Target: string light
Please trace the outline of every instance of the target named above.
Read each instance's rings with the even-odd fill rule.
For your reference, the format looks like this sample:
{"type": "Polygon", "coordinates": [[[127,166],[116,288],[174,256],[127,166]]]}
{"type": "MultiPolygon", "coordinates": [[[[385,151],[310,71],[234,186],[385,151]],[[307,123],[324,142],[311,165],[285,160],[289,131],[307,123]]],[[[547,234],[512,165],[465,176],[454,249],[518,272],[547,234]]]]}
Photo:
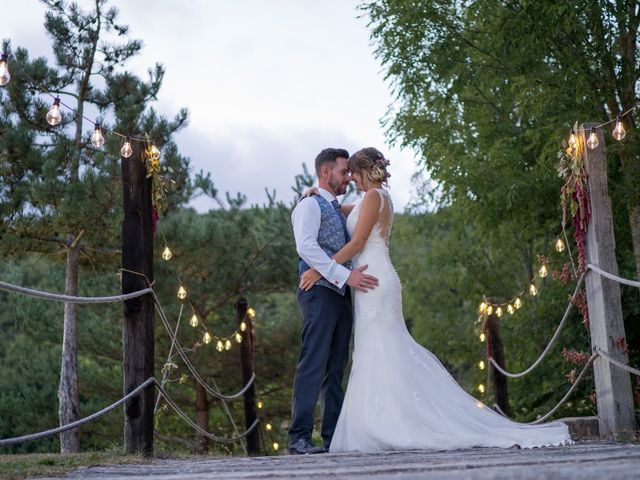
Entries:
{"type": "Polygon", "coordinates": [[[482,314],[486,312],[487,307],[487,303],[483,301],[479,306],[479,308],[478,309],[480,314],[482,314]]]}
{"type": "Polygon", "coordinates": [[[520,309],[522,307],[523,303],[519,297],[515,299],[514,306],[516,309],[520,309]]]}
{"type": "Polygon", "coordinates": [[[224,346],[221,340],[218,340],[216,346],[216,350],[221,353],[224,347],[224,346]]]}
{"type": "Polygon", "coordinates": [[[199,321],[197,315],[194,313],[190,320],[190,323],[191,327],[196,327],[199,325],[199,321]]]}
{"type": "Polygon", "coordinates": [[[264,402],[262,400],[258,400],[257,404],[257,408],[260,409],[262,409],[264,406],[264,402]]]}
{"type": "Polygon", "coordinates": [[[626,134],[620,115],[618,115],[616,120],[616,124],[614,129],[612,133],[613,138],[619,141],[623,140],[625,138],[626,134]]]}
{"type": "Polygon", "coordinates": [[[187,292],[185,288],[184,288],[181,284],[177,293],[177,297],[181,300],[183,300],[186,298],[187,294],[187,292]]]}
{"type": "MultiPolygon", "coordinates": [[[[206,332],[204,335],[203,340],[205,344],[209,344],[210,343],[212,339],[210,334],[208,333],[210,332],[206,332]]],[[[197,322],[197,317],[196,320],[197,322]]],[[[194,316],[195,318],[195,315],[194,316]]]]}
{"type": "Polygon", "coordinates": [[[483,360],[480,360],[479,364],[478,362],[478,366],[480,370],[484,370],[485,368],[485,362],[483,360]]]}
{"type": "Polygon", "coordinates": [[[532,283],[529,288],[529,292],[532,296],[536,296],[538,292],[538,290],[534,284],[532,283]]]}
{"type": "Polygon", "coordinates": [[[11,77],[8,66],[7,54],[3,52],[0,56],[0,86],[6,86],[9,82],[11,77]]]}
{"type": "Polygon", "coordinates": [[[240,328],[241,332],[245,332],[247,329],[247,324],[243,321],[242,323],[241,321],[240,328]]]}
{"type": "Polygon", "coordinates": [[[252,319],[255,317],[256,313],[256,311],[252,308],[250,307],[247,311],[247,316],[252,319]]]}
{"type": "Polygon", "coordinates": [[[577,144],[577,138],[574,130],[572,129],[571,128],[569,139],[569,145],[572,149],[576,148],[577,144]]]}
{"type": "Polygon", "coordinates": [[[592,127],[591,130],[589,137],[586,143],[588,148],[592,149],[592,150],[598,147],[599,145],[599,141],[597,137],[597,135],[595,127],[592,127]]]}
{"type": "Polygon", "coordinates": [[[273,442],[272,446],[274,451],[278,451],[279,447],[279,444],[277,442],[273,442]]]}
{"type": "Polygon", "coordinates": [[[267,423],[265,427],[267,431],[271,431],[272,430],[272,426],[271,423],[267,423]]]}
{"type": "Polygon", "coordinates": [[[479,384],[478,387],[478,389],[480,393],[484,393],[485,391],[485,386],[483,384],[479,384]]]}
{"type": "Polygon", "coordinates": [[[546,265],[543,264],[540,268],[538,273],[541,278],[545,278],[547,276],[548,272],[546,265]]]}
{"type": "Polygon", "coordinates": [[[501,317],[503,314],[502,308],[501,307],[497,307],[497,308],[495,312],[495,313],[497,317],[501,317]]]}
{"type": "Polygon", "coordinates": [[[565,250],[565,246],[563,241],[562,241],[559,237],[555,245],[555,248],[557,252],[562,252],[565,250]]]}
{"type": "Polygon", "coordinates": [[[62,120],[62,116],[60,110],[60,97],[55,97],[54,101],[52,106],[46,115],[46,120],[49,125],[54,126],[58,125],[62,120]]]}
{"type": "Polygon", "coordinates": [[[100,148],[105,143],[105,139],[102,133],[101,128],[99,123],[96,123],[95,126],[94,131],[91,137],[91,141],[94,147],[96,148],[100,148]]]}
{"type": "Polygon", "coordinates": [[[169,261],[172,257],[173,254],[168,246],[165,246],[165,247],[162,253],[162,257],[165,261],[169,261]]]}
{"type": "Polygon", "coordinates": [[[242,341],[242,335],[239,333],[235,333],[235,339],[237,343],[241,343],[242,341]]]}
{"type": "Polygon", "coordinates": [[[132,154],[133,151],[131,146],[129,137],[126,137],[124,141],[123,145],[120,151],[121,156],[124,158],[129,158],[132,154]]]}
{"type": "Polygon", "coordinates": [[[479,338],[480,342],[484,342],[486,339],[486,337],[484,333],[481,333],[479,336],[479,338]]]}
{"type": "Polygon", "coordinates": [[[231,341],[228,338],[225,342],[224,346],[227,351],[231,349],[232,345],[231,341]]]}
{"type": "Polygon", "coordinates": [[[509,304],[507,307],[507,312],[511,315],[513,315],[515,313],[515,309],[514,309],[513,305],[509,304]]]}
{"type": "Polygon", "coordinates": [[[493,306],[491,305],[490,304],[487,308],[486,313],[487,311],[487,315],[492,315],[493,311],[493,306]]]}

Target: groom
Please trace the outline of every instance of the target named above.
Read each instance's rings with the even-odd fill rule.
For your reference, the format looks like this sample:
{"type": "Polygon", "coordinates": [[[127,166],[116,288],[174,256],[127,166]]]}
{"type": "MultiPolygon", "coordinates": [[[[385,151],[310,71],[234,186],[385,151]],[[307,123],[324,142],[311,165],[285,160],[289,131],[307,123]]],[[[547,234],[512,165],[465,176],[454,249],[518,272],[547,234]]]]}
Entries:
{"type": "Polygon", "coordinates": [[[348,286],[364,291],[375,288],[378,279],[363,273],[367,265],[351,271],[349,262],[341,266],[331,259],[349,240],[345,219],[335,196],[345,194],[350,177],[348,165],[348,153],[345,149],[328,148],[321,151],[315,160],[315,168],[319,183],[319,194],[303,198],[291,213],[296,247],[299,257],[299,275],[311,268],[316,269],[323,277],[308,291],[297,289],[298,305],[303,317],[302,344],[293,385],[292,420],[289,432],[291,454],[323,453],[328,449],[334,432],[343,401],[342,379],[348,356],[352,325],[351,295],[348,286]],[[316,404],[321,393],[322,425],[321,432],[324,448],[314,446],[311,440],[316,404]]]}

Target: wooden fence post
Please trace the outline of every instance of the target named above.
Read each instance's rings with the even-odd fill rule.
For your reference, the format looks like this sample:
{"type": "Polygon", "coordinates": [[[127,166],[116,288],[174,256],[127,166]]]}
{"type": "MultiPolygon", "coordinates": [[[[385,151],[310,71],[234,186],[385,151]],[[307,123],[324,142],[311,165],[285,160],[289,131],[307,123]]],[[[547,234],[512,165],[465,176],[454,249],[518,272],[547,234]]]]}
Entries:
{"type": "MultiPolygon", "coordinates": [[[[488,358],[493,358],[496,363],[502,368],[506,370],[504,355],[504,349],[500,334],[500,319],[493,313],[487,317],[486,329],[487,343],[487,354],[488,358]]],[[[508,397],[507,378],[495,368],[491,362],[487,362],[490,370],[490,376],[493,381],[495,398],[495,402],[505,415],[509,416],[510,412],[508,401],[508,397]]]]}
{"type": "MultiPolygon", "coordinates": [[[[585,146],[584,153],[584,160],[588,181],[591,211],[591,217],[586,236],[586,256],[587,264],[592,264],[617,276],[618,270],[616,257],[611,202],[608,192],[607,167],[604,132],[600,127],[596,132],[599,142],[599,146],[592,150],[585,146]]],[[[630,442],[635,436],[635,424],[633,400],[629,373],[599,357],[593,362],[600,432],[601,438],[624,442],[630,442]]],[[[600,349],[616,360],[628,364],[619,284],[590,271],[586,277],[586,285],[592,350],[600,349]]],[[[586,123],[581,126],[583,146],[595,123],[586,123]]]]}
{"type": "MultiPolygon", "coordinates": [[[[242,384],[245,385],[249,382],[254,372],[253,328],[251,318],[247,314],[248,304],[246,298],[240,298],[236,304],[237,322],[242,338],[240,346],[242,377],[242,384]]],[[[257,418],[255,382],[247,390],[244,395],[245,427],[247,429],[254,423],[257,418]]],[[[256,428],[246,436],[247,444],[247,453],[250,455],[259,455],[260,451],[259,442],[259,430],[256,428]]]]}
{"type": "MultiPolygon", "coordinates": [[[[132,142],[133,154],[128,158],[121,158],[124,218],[122,224],[122,268],[142,274],[138,275],[122,270],[122,294],[134,292],[148,287],[147,280],[153,282],[153,245],[152,220],[151,179],[147,179],[144,158],[144,144],[140,142],[132,142]]],[[[150,294],[123,302],[123,359],[124,393],[128,394],[154,374],[154,303],[150,294]]],[[[155,389],[151,386],[125,403],[124,445],[127,452],[148,455],[153,453],[154,426],[153,422],[155,389]]]]}

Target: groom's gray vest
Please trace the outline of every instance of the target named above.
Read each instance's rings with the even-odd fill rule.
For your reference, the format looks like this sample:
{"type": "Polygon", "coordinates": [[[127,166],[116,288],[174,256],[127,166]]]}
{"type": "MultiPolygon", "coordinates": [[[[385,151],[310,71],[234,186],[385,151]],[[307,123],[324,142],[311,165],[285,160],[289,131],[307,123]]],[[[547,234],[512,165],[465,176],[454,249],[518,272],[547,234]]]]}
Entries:
{"type": "MultiPolygon", "coordinates": [[[[313,198],[318,202],[321,212],[321,221],[318,236],[318,244],[331,259],[349,240],[346,228],[344,216],[335,209],[330,202],[319,195],[314,195],[313,198]]],[[[346,284],[341,288],[331,283],[322,277],[316,284],[335,290],[344,296],[345,292],[346,284]]],[[[299,275],[301,275],[311,267],[303,260],[299,258],[299,275]]],[[[342,265],[350,269],[351,262],[349,261],[342,265]]]]}

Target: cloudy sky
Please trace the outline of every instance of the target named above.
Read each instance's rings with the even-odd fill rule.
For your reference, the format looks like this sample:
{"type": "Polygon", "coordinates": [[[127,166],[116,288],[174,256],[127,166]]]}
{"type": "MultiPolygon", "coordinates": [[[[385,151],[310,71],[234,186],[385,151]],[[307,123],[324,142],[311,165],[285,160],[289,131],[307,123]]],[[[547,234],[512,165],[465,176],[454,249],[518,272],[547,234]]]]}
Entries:
{"type": "MultiPolygon", "coordinates": [[[[131,36],[143,40],[145,46],[141,54],[127,66],[142,77],[155,62],[163,63],[167,71],[156,108],[163,114],[173,116],[181,106],[190,110],[190,125],[176,136],[176,140],[182,152],[191,158],[193,170],[210,172],[219,190],[246,194],[250,203],[266,202],[265,187],[277,190],[277,198],[289,201],[293,194],[290,187],[296,174],[301,172],[303,162],[311,167],[316,154],[326,146],[340,146],[352,151],[365,146],[377,146],[391,159],[391,193],[398,212],[410,201],[415,191],[410,182],[415,169],[415,157],[411,151],[392,148],[387,144],[380,121],[391,102],[390,87],[384,82],[381,66],[374,57],[365,18],[359,18],[358,0],[188,0],[139,0],[135,1],[113,0],[110,4],[120,9],[120,23],[129,24],[131,36]]],[[[24,46],[32,55],[52,57],[51,48],[43,26],[44,8],[38,0],[21,0],[4,6],[1,38],[10,38],[13,48],[24,46]]],[[[193,205],[201,211],[215,205],[206,199],[197,199],[193,205]]],[[[79,5],[89,8],[94,1],[80,0],[79,5]]]]}

